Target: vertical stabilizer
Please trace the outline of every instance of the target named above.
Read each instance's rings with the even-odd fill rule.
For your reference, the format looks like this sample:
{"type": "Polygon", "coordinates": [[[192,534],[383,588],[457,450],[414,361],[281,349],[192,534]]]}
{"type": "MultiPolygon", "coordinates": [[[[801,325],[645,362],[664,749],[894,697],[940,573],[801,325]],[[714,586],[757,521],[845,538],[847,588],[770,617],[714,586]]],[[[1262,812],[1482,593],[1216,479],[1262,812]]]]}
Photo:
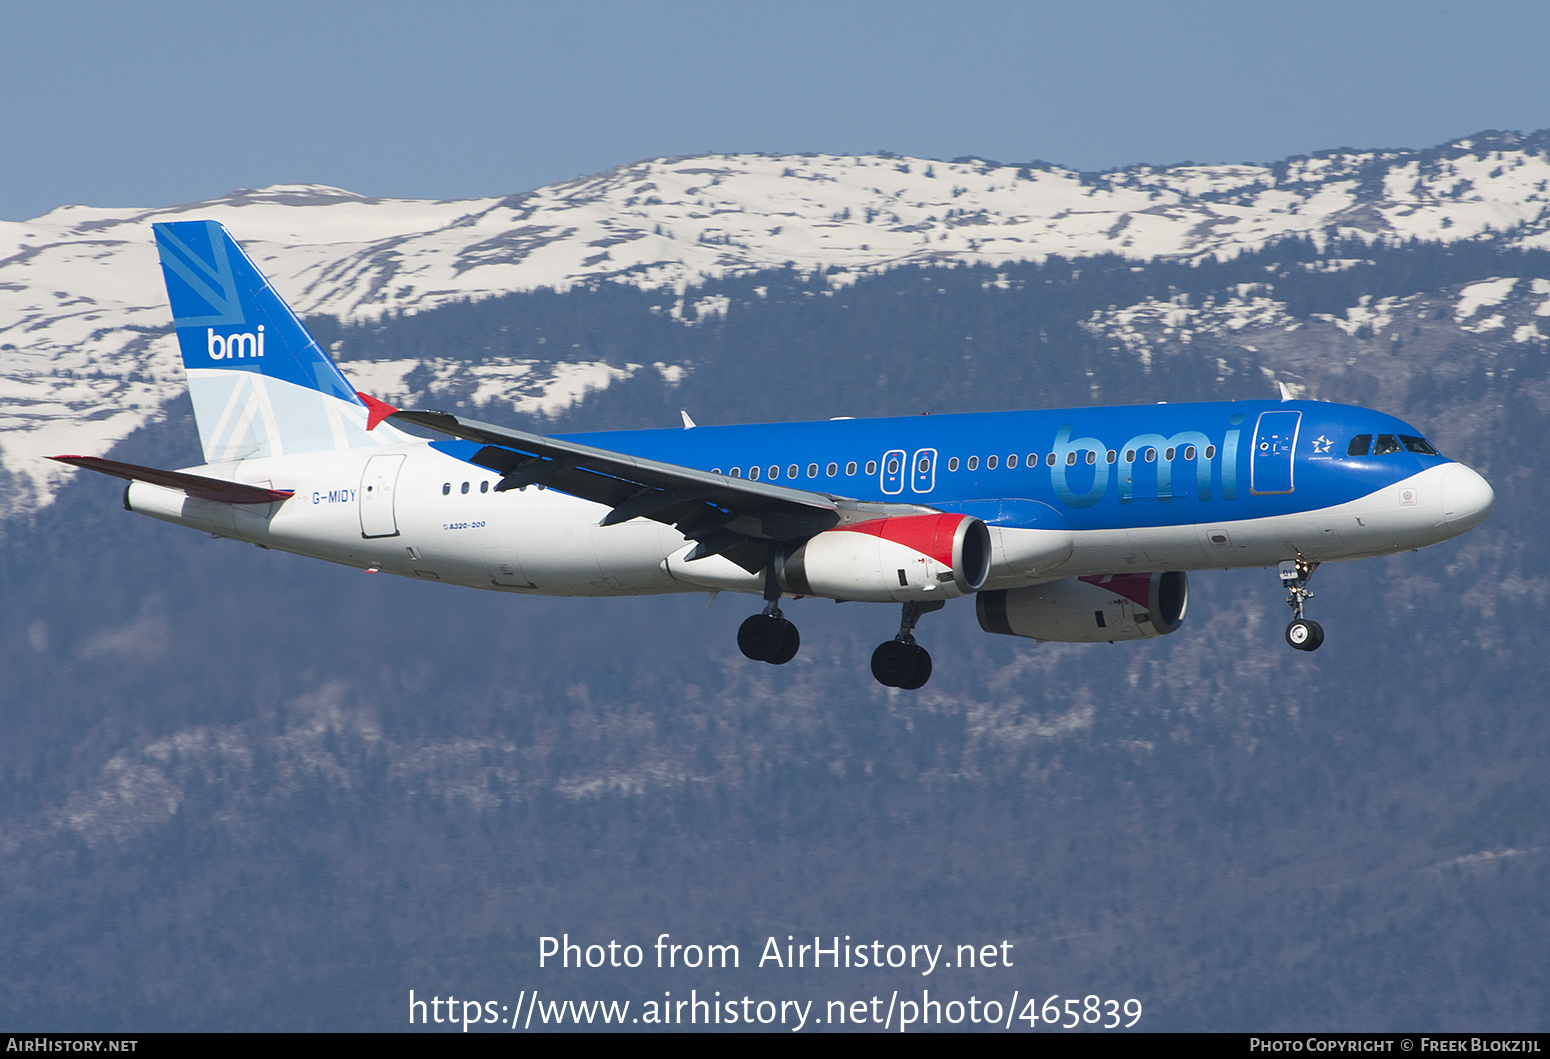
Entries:
{"type": "Polygon", "coordinates": [[[206,461],[212,463],[284,454],[400,443],[407,438],[384,423],[368,433],[368,410],[341,373],[222,225],[211,220],[154,224],[155,237],[206,461]]]}

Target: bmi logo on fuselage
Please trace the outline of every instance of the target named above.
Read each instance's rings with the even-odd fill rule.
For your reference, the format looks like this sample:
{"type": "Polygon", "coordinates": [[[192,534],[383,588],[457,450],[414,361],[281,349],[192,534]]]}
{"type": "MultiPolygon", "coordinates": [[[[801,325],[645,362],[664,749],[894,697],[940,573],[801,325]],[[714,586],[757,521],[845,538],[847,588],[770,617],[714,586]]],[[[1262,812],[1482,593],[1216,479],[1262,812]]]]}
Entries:
{"type": "Polygon", "coordinates": [[[256,333],[238,333],[227,336],[217,335],[212,328],[207,328],[207,352],[211,360],[259,358],[264,357],[264,325],[259,325],[256,333]]]}

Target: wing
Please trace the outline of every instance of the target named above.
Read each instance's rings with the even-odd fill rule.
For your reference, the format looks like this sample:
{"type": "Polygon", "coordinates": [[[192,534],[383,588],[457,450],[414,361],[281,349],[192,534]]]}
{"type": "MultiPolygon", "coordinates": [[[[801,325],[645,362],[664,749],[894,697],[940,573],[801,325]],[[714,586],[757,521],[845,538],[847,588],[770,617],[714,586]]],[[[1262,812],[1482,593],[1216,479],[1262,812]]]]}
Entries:
{"type": "Polygon", "coordinates": [[[891,515],[934,510],[916,505],[872,503],[768,483],[750,481],[478,422],[436,410],[397,410],[389,413],[397,420],[482,445],[470,461],[502,474],[497,492],[538,484],[609,507],[600,524],[608,527],[640,516],[674,526],[697,546],[685,557],[690,561],[721,554],[753,573],[768,564],[772,546],[784,541],[807,538],[838,525],[891,515]]]}

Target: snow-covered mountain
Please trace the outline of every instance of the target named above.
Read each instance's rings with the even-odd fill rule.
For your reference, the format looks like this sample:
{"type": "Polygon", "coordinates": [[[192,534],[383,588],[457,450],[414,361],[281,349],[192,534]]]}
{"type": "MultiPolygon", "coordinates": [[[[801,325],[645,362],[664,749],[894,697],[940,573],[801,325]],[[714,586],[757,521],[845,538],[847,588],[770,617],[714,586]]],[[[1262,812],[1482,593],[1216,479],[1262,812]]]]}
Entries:
{"type": "MultiPolygon", "coordinates": [[[[199,217],[224,222],[301,314],[331,313],[348,322],[512,291],[610,281],[666,290],[677,299],[671,310],[691,324],[708,306],[684,308],[684,293],[703,281],[780,266],[824,271],[837,287],[865,272],[916,264],[1015,262],[1113,253],[1137,259],[1229,257],[1287,236],[1446,241],[1488,238],[1504,247],[1550,247],[1550,134],[1487,133],[1426,151],[1332,151],[1275,164],[1140,166],[1095,176],[1052,166],[874,156],[722,155],[658,159],[504,198],[435,201],[372,199],[317,185],[278,186],[177,207],[121,209],[67,206],[27,222],[0,224],[0,465],[10,474],[0,516],[46,504],[62,470],[40,457],[55,452],[103,452],[153,416],[183,384],[149,226],[156,221],[199,217]]],[[[510,364],[510,375],[488,381],[492,393],[541,408],[560,407],[615,377],[604,364],[510,364]]],[[[1159,304],[1094,326],[1133,337],[1143,317],[1164,328],[1180,309],[1159,304]]]]}

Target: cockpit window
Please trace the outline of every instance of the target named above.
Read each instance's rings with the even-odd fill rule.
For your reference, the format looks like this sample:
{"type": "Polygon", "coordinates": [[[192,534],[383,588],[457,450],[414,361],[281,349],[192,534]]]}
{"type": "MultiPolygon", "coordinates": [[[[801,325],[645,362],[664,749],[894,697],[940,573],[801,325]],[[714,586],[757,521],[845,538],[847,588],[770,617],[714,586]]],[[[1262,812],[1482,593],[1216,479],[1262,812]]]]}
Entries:
{"type": "Polygon", "coordinates": [[[1386,434],[1381,434],[1376,437],[1372,455],[1385,455],[1400,452],[1401,448],[1399,442],[1395,436],[1386,434]]]}
{"type": "Polygon", "coordinates": [[[1347,454],[1350,456],[1367,456],[1371,444],[1372,438],[1372,434],[1362,434],[1354,437],[1349,444],[1347,454]]]}
{"type": "Polygon", "coordinates": [[[1427,441],[1419,437],[1400,435],[1400,439],[1407,451],[1414,453],[1434,456],[1439,454],[1427,441]]]}

